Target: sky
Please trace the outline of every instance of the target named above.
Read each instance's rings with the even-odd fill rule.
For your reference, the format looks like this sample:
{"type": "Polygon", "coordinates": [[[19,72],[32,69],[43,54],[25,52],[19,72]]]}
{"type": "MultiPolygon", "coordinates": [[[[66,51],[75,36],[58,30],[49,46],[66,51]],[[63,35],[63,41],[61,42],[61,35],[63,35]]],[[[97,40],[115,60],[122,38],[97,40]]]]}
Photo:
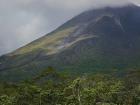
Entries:
{"type": "Polygon", "coordinates": [[[59,26],[64,23],[68,20],[82,12],[91,8],[99,8],[107,6],[113,6],[111,7],[118,6],[122,6],[132,2],[138,5],[140,5],[140,0],[0,0],[0,55],[8,53],[20,47],[25,45],[30,42],[44,35],[45,35],[55,29],[59,26]]]}

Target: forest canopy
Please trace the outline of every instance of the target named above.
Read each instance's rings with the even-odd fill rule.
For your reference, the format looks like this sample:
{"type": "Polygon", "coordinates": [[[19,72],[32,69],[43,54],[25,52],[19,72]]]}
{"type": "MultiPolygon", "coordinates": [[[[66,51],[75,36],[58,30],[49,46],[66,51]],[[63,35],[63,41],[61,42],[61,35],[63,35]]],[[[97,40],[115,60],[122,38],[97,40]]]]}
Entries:
{"type": "Polygon", "coordinates": [[[57,73],[54,68],[50,67],[45,70],[30,80],[23,81],[19,83],[15,83],[1,82],[0,85],[0,105],[140,105],[140,73],[135,71],[131,72],[122,78],[118,77],[118,76],[103,74],[85,74],[78,76],[73,76],[66,73],[57,73]]]}

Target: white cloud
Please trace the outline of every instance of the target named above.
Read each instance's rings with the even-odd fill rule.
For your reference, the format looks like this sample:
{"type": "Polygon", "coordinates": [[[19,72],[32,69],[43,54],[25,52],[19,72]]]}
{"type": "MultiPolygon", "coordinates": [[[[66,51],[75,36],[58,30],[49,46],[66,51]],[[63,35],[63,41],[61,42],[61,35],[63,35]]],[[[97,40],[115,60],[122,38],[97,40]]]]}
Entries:
{"type": "Polygon", "coordinates": [[[44,24],[42,24],[43,22],[41,18],[39,17],[35,17],[30,20],[27,21],[29,22],[19,27],[14,31],[16,31],[16,35],[19,35],[17,37],[22,41],[27,41],[24,43],[29,43],[30,41],[31,36],[33,39],[37,38],[38,34],[42,33],[42,34],[44,33],[40,32],[42,26],[43,27],[44,24]]]}

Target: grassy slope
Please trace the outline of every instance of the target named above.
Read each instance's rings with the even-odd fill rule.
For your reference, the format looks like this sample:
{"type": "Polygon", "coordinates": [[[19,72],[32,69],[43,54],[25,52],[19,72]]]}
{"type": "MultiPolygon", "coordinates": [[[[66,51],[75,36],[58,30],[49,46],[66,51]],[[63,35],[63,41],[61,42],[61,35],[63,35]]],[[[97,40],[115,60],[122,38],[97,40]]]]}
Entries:
{"type": "Polygon", "coordinates": [[[75,27],[71,27],[61,30],[57,30],[57,31],[47,35],[41,38],[40,39],[33,42],[26,46],[19,49],[14,52],[14,55],[23,54],[24,54],[34,51],[38,49],[42,49],[46,51],[48,52],[46,53],[53,53],[54,50],[55,52],[56,47],[60,42],[61,40],[72,32],[77,28],[75,27]]]}

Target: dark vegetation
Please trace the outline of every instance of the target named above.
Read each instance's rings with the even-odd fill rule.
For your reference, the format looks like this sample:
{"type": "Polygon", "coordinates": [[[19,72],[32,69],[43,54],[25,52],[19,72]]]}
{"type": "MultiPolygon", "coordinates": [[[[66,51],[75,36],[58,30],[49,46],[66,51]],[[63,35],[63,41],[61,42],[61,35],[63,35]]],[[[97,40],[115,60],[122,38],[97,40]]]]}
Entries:
{"type": "Polygon", "coordinates": [[[17,83],[0,82],[0,105],[140,105],[140,72],[132,70],[128,73],[122,78],[121,76],[121,78],[112,74],[106,75],[108,74],[92,74],[74,75],[70,75],[66,73],[59,73],[55,71],[58,71],[51,67],[48,67],[48,68],[30,80],[27,80],[23,82],[17,83]]]}

